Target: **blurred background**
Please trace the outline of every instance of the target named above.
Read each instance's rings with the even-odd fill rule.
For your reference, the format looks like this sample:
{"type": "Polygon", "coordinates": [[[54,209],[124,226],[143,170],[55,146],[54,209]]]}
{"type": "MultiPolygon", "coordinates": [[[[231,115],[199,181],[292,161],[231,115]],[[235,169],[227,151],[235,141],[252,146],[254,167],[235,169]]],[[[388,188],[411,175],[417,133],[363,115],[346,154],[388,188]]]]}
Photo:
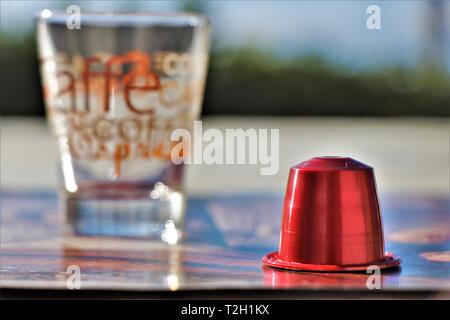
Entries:
{"type": "Polygon", "coordinates": [[[397,193],[448,197],[449,188],[450,24],[450,1],[76,1],[2,1],[0,41],[1,185],[4,189],[43,188],[57,188],[56,148],[43,118],[44,110],[37,65],[34,18],[42,9],[63,10],[75,3],[84,11],[187,11],[200,12],[210,16],[213,24],[212,49],[202,118],[205,128],[280,128],[280,170],[276,176],[260,176],[258,166],[194,165],[187,170],[186,189],[191,194],[205,194],[263,192],[284,192],[289,167],[311,157],[322,155],[347,155],[376,167],[380,192],[389,194],[397,193]],[[381,30],[369,30],[366,25],[368,6],[374,4],[381,8],[381,30]]]}
{"type": "MultiPolygon", "coordinates": [[[[192,1],[78,1],[81,11],[191,11],[204,13],[212,18],[214,29],[212,52],[203,115],[253,115],[406,116],[448,116],[450,103],[449,1],[395,1],[391,2],[337,1],[192,1]],[[381,30],[370,30],[366,27],[367,7],[376,3],[381,9],[381,30]]],[[[74,1],[1,1],[1,30],[0,81],[1,115],[44,115],[44,109],[39,82],[33,17],[41,10],[46,8],[64,11],[74,1]]]]}

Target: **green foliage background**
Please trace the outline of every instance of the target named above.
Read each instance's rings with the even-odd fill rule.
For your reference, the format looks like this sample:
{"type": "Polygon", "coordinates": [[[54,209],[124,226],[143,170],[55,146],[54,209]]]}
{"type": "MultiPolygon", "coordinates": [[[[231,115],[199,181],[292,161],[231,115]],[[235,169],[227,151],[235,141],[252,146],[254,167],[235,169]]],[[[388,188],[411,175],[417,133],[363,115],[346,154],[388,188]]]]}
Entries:
{"type": "MultiPolygon", "coordinates": [[[[225,49],[212,52],[204,106],[203,114],[276,115],[379,116],[395,116],[399,115],[418,116],[449,116],[450,96],[450,78],[448,72],[428,65],[412,69],[400,68],[387,68],[354,72],[338,66],[332,65],[315,56],[301,56],[289,59],[283,59],[252,47],[238,49],[225,49]]],[[[19,39],[0,33],[0,79],[1,115],[29,115],[44,114],[36,54],[36,46],[33,33],[19,39]]]]}

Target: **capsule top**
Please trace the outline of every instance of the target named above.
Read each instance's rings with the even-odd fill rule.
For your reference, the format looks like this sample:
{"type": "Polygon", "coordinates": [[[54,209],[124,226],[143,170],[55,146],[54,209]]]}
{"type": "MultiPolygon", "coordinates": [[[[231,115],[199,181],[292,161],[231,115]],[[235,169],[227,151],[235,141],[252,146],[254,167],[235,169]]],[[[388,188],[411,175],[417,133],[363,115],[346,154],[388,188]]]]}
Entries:
{"type": "Polygon", "coordinates": [[[315,157],[292,167],[292,169],[305,170],[344,170],[371,169],[373,168],[363,163],[353,159],[349,157],[331,156],[323,156],[319,157],[315,157]]]}

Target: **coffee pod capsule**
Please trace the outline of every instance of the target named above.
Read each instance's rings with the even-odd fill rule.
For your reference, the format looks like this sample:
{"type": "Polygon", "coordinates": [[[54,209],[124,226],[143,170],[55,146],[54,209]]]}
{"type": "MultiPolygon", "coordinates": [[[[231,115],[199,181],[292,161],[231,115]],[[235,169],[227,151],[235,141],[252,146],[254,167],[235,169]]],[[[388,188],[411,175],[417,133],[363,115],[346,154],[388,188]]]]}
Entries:
{"type": "Polygon", "coordinates": [[[384,252],[384,243],[382,221],[373,168],[367,165],[347,157],[317,157],[293,166],[290,170],[283,208],[279,251],[269,254],[262,259],[264,264],[273,267],[296,270],[332,272],[355,271],[362,271],[373,265],[383,268],[399,267],[401,260],[392,254],[384,252]]]}

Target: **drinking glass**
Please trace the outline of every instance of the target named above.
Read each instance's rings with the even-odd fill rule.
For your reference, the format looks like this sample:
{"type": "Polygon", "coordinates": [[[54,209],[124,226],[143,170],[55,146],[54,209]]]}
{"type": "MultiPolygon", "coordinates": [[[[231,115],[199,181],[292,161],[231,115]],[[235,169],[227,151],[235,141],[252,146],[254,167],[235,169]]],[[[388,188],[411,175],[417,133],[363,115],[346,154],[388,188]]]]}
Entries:
{"type": "Polygon", "coordinates": [[[190,129],[193,121],[198,118],[201,109],[208,58],[210,22],[202,15],[177,13],[159,14],[107,14],[81,13],[79,28],[70,27],[68,15],[44,10],[37,20],[37,35],[42,82],[48,122],[57,141],[62,177],[61,192],[69,231],[78,235],[115,236],[159,238],[168,243],[176,243],[181,237],[185,206],[185,195],[183,191],[183,164],[174,164],[171,160],[171,132],[178,128],[190,129]]]}

